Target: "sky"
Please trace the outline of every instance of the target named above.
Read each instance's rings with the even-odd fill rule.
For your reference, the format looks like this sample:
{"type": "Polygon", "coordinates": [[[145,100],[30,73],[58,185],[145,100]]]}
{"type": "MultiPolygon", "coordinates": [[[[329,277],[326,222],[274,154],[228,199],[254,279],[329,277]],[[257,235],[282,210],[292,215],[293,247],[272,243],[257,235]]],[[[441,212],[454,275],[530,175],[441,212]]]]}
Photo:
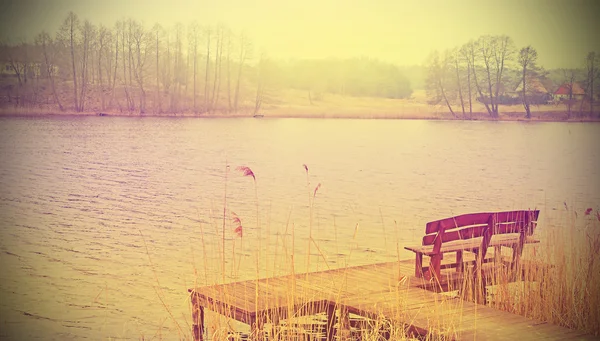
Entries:
{"type": "Polygon", "coordinates": [[[111,26],[119,19],[130,17],[141,21],[149,28],[156,22],[167,28],[178,22],[187,25],[194,20],[201,24],[225,24],[235,32],[244,32],[249,35],[257,49],[270,57],[280,59],[303,58],[344,58],[366,56],[402,65],[422,64],[431,51],[453,48],[485,34],[505,34],[512,37],[517,48],[531,45],[537,49],[539,64],[547,68],[560,68],[581,67],[588,51],[600,52],[600,1],[594,0],[478,0],[423,0],[419,1],[387,0],[202,0],[193,1],[173,0],[0,0],[0,38],[11,41],[32,40],[35,35],[43,30],[55,32],[70,10],[95,24],[111,26]]]}

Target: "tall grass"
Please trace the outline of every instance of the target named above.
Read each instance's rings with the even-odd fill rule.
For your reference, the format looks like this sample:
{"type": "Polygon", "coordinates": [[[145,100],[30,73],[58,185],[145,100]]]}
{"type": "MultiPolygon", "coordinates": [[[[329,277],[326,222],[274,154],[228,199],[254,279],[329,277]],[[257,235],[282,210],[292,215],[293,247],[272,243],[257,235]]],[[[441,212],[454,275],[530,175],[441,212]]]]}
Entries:
{"type": "MultiPolygon", "coordinates": [[[[482,273],[468,275],[471,269],[466,269],[465,280],[449,290],[459,289],[463,299],[456,299],[451,296],[440,296],[430,309],[435,310],[434,318],[421,330],[410,326],[411,322],[405,310],[407,300],[409,280],[406,274],[398,273],[398,282],[389,288],[389,293],[395,297],[395,308],[391,314],[363,317],[347,313],[337,307],[312,305],[311,288],[297,286],[296,279],[298,264],[306,264],[306,270],[310,270],[311,249],[315,248],[328,267],[327,254],[313,236],[312,222],[315,199],[321,184],[311,189],[307,165],[303,165],[307,176],[309,227],[306,244],[297,242],[294,222],[290,221],[291,209],[281,233],[276,233],[273,245],[269,236],[264,244],[257,191],[257,177],[249,167],[238,167],[241,175],[253,178],[254,196],[248,202],[254,201],[256,212],[256,230],[247,234],[243,222],[248,217],[232,213],[227,204],[227,190],[225,190],[223,221],[213,218],[212,224],[223,229],[214,235],[222,237],[215,244],[220,246],[220,264],[211,264],[203,259],[204,272],[195,270],[198,277],[196,284],[214,284],[226,282],[225,263],[232,262],[230,281],[249,279],[256,283],[260,277],[284,276],[278,278],[285,298],[276,304],[285,308],[283,315],[273,314],[262,324],[253,329],[233,319],[230,314],[221,315],[211,312],[211,306],[206,307],[205,329],[208,339],[217,340],[255,339],[284,340],[315,340],[324,338],[327,328],[340,327],[336,340],[357,339],[372,341],[385,339],[400,340],[415,338],[426,340],[445,340],[460,336],[463,305],[470,300],[529,318],[563,326],[598,336],[600,332],[600,292],[597,288],[600,281],[600,212],[592,209],[576,211],[568,209],[553,215],[548,213],[535,232],[543,241],[539,244],[526,245],[522,260],[516,272],[522,280],[515,281],[509,267],[497,262],[492,269],[483,267],[482,273]],[[245,238],[254,237],[253,243],[247,244],[253,255],[237,248],[245,238]],[[327,314],[338,316],[338,325],[327,326],[327,314]],[[296,245],[306,245],[302,253],[295,249],[296,245]],[[269,254],[276,255],[270,260],[265,258],[269,254]],[[447,311],[454,311],[449,318],[447,311]],[[231,219],[226,219],[228,211],[231,219]],[[208,278],[212,272],[214,279],[208,278]]],[[[353,284],[346,281],[334,284],[339,290],[330,294],[342,306],[346,299],[341,296],[342,288],[353,284]]],[[[260,291],[258,284],[244,303],[257,302],[258,296],[272,294],[267,291],[260,291]]],[[[223,290],[217,295],[225,299],[233,294],[223,290]]],[[[396,245],[399,261],[401,245],[396,245]]],[[[362,294],[358,284],[356,295],[362,294]]],[[[206,259],[208,253],[204,249],[203,254],[206,259]]],[[[354,232],[355,238],[358,222],[354,232]]]]}
{"type": "Polygon", "coordinates": [[[499,271],[495,274],[493,296],[490,303],[491,306],[538,320],[544,321],[587,332],[596,336],[600,336],[600,256],[600,213],[589,208],[578,213],[574,209],[566,210],[557,216],[548,218],[542,226],[545,230],[540,245],[526,247],[527,254],[518,271],[523,274],[523,282],[509,283],[505,272],[499,271]]]}

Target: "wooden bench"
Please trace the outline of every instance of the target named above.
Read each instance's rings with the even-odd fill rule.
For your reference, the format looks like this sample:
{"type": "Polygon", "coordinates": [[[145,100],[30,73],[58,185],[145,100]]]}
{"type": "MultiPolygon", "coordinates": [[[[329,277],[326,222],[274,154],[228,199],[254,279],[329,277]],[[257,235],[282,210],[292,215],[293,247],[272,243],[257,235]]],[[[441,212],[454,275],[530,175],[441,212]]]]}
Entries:
{"type": "Polygon", "coordinates": [[[516,266],[522,253],[523,245],[529,243],[539,243],[539,240],[532,237],[539,215],[539,210],[524,210],[516,211],[466,214],[426,223],[425,234],[422,240],[422,245],[404,247],[416,253],[415,272],[415,277],[427,277],[434,276],[440,280],[441,268],[451,268],[456,267],[457,272],[464,270],[463,251],[475,252],[475,265],[480,267],[482,263],[494,260],[485,258],[489,247],[495,247],[495,258],[500,256],[501,246],[512,248],[512,267],[516,266]],[[456,262],[442,265],[442,261],[444,253],[456,253],[456,262]],[[430,263],[429,267],[423,267],[423,255],[430,256],[430,263]]]}

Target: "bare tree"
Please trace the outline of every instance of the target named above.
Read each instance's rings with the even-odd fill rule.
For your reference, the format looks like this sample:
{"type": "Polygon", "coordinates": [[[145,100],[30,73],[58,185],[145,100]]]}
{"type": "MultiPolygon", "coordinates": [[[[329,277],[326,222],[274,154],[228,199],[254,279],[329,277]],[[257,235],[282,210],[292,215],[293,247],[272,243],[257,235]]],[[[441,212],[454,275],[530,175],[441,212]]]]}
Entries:
{"type": "Polygon", "coordinates": [[[217,79],[216,98],[215,96],[214,106],[218,108],[221,89],[222,79],[222,75],[223,53],[223,48],[225,37],[225,33],[226,29],[222,26],[220,28],[220,42],[218,52],[218,65],[217,70],[216,70],[218,75],[217,79]]]}
{"type": "Polygon", "coordinates": [[[176,77],[177,69],[176,71],[175,58],[176,60],[175,51],[176,51],[175,46],[173,35],[173,28],[167,31],[166,40],[167,40],[165,45],[166,49],[166,55],[163,59],[164,63],[163,64],[162,81],[164,96],[169,101],[168,108],[169,113],[174,113],[173,107],[173,103],[174,94],[176,86],[175,85],[177,80],[176,77]]]}
{"type": "Polygon", "coordinates": [[[573,103],[574,104],[575,100],[573,99],[574,91],[574,86],[576,82],[577,76],[577,70],[573,69],[562,69],[564,81],[563,85],[567,88],[568,93],[568,97],[567,101],[564,101],[567,107],[567,112],[568,118],[571,118],[572,108],[573,103]]]}
{"type": "Polygon", "coordinates": [[[443,100],[453,117],[457,117],[456,114],[452,108],[448,95],[447,81],[449,68],[448,64],[449,60],[448,55],[441,59],[439,53],[436,49],[428,58],[427,67],[426,90],[429,104],[438,104],[443,100]]]}
{"type": "MultiPolygon", "coordinates": [[[[181,79],[184,84],[183,100],[185,101],[187,98],[188,91],[189,85],[189,76],[190,64],[191,54],[189,50],[190,46],[189,45],[189,39],[188,42],[186,57],[185,71],[182,74],[182,75],[181,79]]],[[[184,110],[186,109],[190,109],[188,108],[184,108],[184,110]]]]}
{"type": "Polygon", "coordinates": [[[155,38],[155,57],[156,79],[155,86],[154,107],[154,114],[161,114],[160,85],[160,41],[161,35],[165,33],[161,26],[157,22],[153,27],[155,38]]]}
{"type": "Polygon", "coordinates": [[[11,101],[11,93],[16,87],[15,105],[20,105],[24,106],[27,103],[35,103],[38,94],[37,91],[38,86],[35,84],[28,83],[28,79],[36,79],[38,74],[33,60],[37,54],[32,49],[33,47],[24,41],[22,41],[16,45],[10,45],[6,42],[0,43],[0,48],[3,53],[2,60],[6,61],[17,78],[18,83],[14,86],[10,84],[7,88],[10,103],[11,101]]]}
{"type": "Polygon", "coordinates": [[[90,45],[94,35],[94,28],[92,24],[86,19],[82,28],[81,27],[82,47],[81,70],[80,74],[81,76],[81,92],[79,98],[79,106],[77,110],[79,112],[84,111],[85,101],[88,79],[88,65],[90,45]]]}
{"type": "Polygon", "coordinates": [[[526,118],[529,119],[531,118],[530,106],[528,98],[528,93],[529,89],[528,80],[535,71],[536,67],[537,59],[537,52],[530,44],[529,46],[522,48],[519,53],[518,61],[521,68],[522,101],[526,114],[526,118]]]}
{"type": "Polygon", "coordinates": [[[481,99],[488,113],[488,114],[492,115],[492,110],[488,102],[484,98],[483,90],[483,85],[479,81],[478,74],[477,72],[482,68],[478,66],[479,54],[479,42],[471,41],[465,45],[465,53],[468,64],[473,76],[474,84],[480,99],[481,99]]]}
{"type": "Polygon", "coordinates": [[[238,73],[237,75],[236,86],[234,96],[234,106],[233,104],[234,112],[238,110],[239,99],[240,93],[240,85],[242,74],[243,69],[246,61],[248,57],[248,52],[251,48],[251,44],[249,40],[243,32],[240,36],[239,45],[238,73]]]}
{"type": "Polygon", "coordinates": [[[133,84],[133,54],[134,54],[133,50],[132,27],[132,19],[130,18],[126,21],[124,29],[127,33],[126,38],[127,48],[127,68],[128,72],[127,72],[125,77],[129,77],[127,81],[129,89],[131,93],[128,99],[129,101],[128,107],[129,111],[134,111],[135,109],[134,91],[133,84]]]}
{"type": "MultiPolygon", "coordinates": [[[[476,42],[479,58],[483,64],[482,70],[483,72],[483,77],[486,82],[487,87],[485,97],[481,94],[483,101],[489,102],[489,107],[485,105],[491,117],[497,118],[499,113],[498,104],[500,91],[504,85],[504,72],[514,53],[514,45],[510,37],[506,36],[482,36],[476,42]]],[[[479,88],[480,94],[482,89],[479,88]]]]}
{"type": "Polygon", "coordinates": [[[227,47],[226,62],[227,84],[227,86],[228,112],[230,112],[232,108],[231,83],[231,74],[230,70],[232,42],[231,41],[232,34],[230,30],[227,30],[227,47]]]}
{"type": "MultiPolygon", "coordinates": [[[[164,98],[170,98],[170,93],[171,93],[174,81],[174,69],[172,63],[172,50],[171,46],[172,44],[169,31],[165,31],[165,37],[166,41],[164,45],[164,49],[163,53],[164,55],[162,64],[161,81],[163,88],[164,98]]],[[[171,107],[169,104],[169,112],[171,107]]]]}
{"type": "Polygon", "coordinates": [[[204,94],[204,110],[208,113],[210,111],[209,104],[209,89],[210,67],[210,58],[211,36],[211,28],[207,26],[206,31],[206,62],[205,71],[204,94]]]}
{"type": "Polygon", "coordinates": [[[461,81],[461,76],[460,78],[461,70],[461,65],[460,67],[459,63],[461,60],[460,56],[460,52],[457,48],[452,51],[452,58],[454,59],[454,63],[456,78],[456,89],[457,87],[460,103],[462,110],[462,117],[465,118],[465,107],[463,97],[461,81]]]}
{"type": "Polygon", "coordinates": [[[587,82],[586,87],[589,98],[590,106],[589,113],[590,117],[593,117],[594,99],[594,88],[596,81],[600,80],[600,69],[598,66],[600,57],[594,52],[589,52],[585,59],[587,82]]]}
{"type": "MultiPolygon", "coordinates": [[[[105,96],[103,76],[103,54],[106,53],[105,59],[107,59],[106,66],[107,70],[111,69],[109,63],[110,56],[107,50],[110,43],[110,32],[105,26],[101,25],[99,28],[97,38],[97,69],[99,90],[99,94],[101,102],[101,110],[105,110],[106,105],[105,100],[105,96]]],[[[110,80],[108,77],[108,81],[110,85],[110,80]]]]}
{"type": "Polygon", "coordinates": [[[493,49],[494,39],[490,36],[479,37],[478,42],[479,52],[484,64],[485,78],[487,81],[487,96],[489,99],[489,103],[491,107],[491,112],[489,108],[488,109],[491,116],[494,117],[496,112],[494,102],[494,98],[492,88],[492,65],[493,49]]]}
{"type": "Polygon", "coordinates": [[[211,99],[210,109],[213,110],[217,104],[218,100],[218,93],[220,84],[221,68],[221,63],[223,40],[223,27],[219,26],[216,30],[216,35],[217,42],[216,40],[215,62],[214,60],[215,68],[213,84],[213,87],[211,99]]]}
{"type": "Polygon", "coordinates": [[[65,110],[64,109],[57,94],[56,87],[54,78],[55,76],[55,69],[56,67],[54,61],[55,52],[55,48],[51,38],[47,32],[44,31],[36,37],[35,41],[37,45],[41,46],[44,58],[44,62],[46,69],[45,71],[50,82],[54,99],[58,106],[61,111],[65,110]]]}
{"type": "Polygon", "coordinates": [[[123,76],[122,80],[123,90],[125,94],[126,102],[126,110],[130,111],[133,110],[133,101],[130,95],[130,91],[128,79],[127,74],[128,74],[127,70],[130,65],[130,55],[127,54],[126,43],[129,44],[130,42],[128,38],[126,21],[125,20],[117,22],[117,27],[118,33],[121,37],[121,47],[120,45],[121,52],[121,56],[122,72],[123,76]]]}
{"type": "Polygon", "coordinates": [[[131,39],[132,37],[133,53],[131,59],[131,67],[134,78],[137,84],[139,96],[139,110],[141,114],[145,113],[146,107],[146,91],[144,86],[147,72],[146,64],[151,47],[151,36],[140,23],[134,20],[129,21],[131,39]]]}
{"type": "Polygon", "coordinates": [[[18,86],[21,87],[26,80],[25,74],[26,72],[26,64],[23,60],[23,56],[18,56],[18,54],[21,54],[24,49],[24,42],[22,42],[16,46],[11,46],[7,43],[3,42],[0,47],[5,53],[5,57],[9,64],[11,69],[14,71],[18,81],[18,86]]]}
{"type": "Polygon", "coordinates": [[[176,23],[173,30],[174,36],[174,68],[173,73],[174,79],[173,90],[171,93],[171,101],[170,106],[172,112],[177,112],[179,109],[178,103],[180,98],[182,79],[184,76],[185,71],[182,65],[182,44],[183,25],[180,23],[176,23]]]}
{"type": "Polygon", "coordinates": [[[70,52],[70,60],[72,68],[72,73],[71,73],[73,84],[73,101],[75,110],[79,112],[78,89],[78,83],[76,67],[76,58],[75,51],[79,39],[78,32],[79,20],[76,14],[69,12],[66,19],[64,21],[59,30],[58,38],[70,52]]]}
{"type": "Polygon", "coordinates": [[[469,51],[469,45],[467,44],[463,45],[460,49],[460,53],[461,57],[466,63],[467,86],[468,97],[469,107],[469,117],[472,118],[472,91],[471,76],[473,72],[473,71],[470,60],[469,51]]]}
{"type": "Polygon", "coordinates": [[[256,93],[254,110],[253,115],[257,115],[261,107],[263,99],[263,94],[264,90],[263,88],[264,84],[265,70],[265,57],[264,53],[262,53],[259,60],[257,67],[257,88],[256,93]]]}
{"type": "Polygon", "coordinates": [[[496,65],[495,70],[496,74],[495,93],[495,117],[498,117],[499,113],[498,104],[498,98],[500,93],[500,89],[503,88],[504,82],[503,76],[508,62],[510,62],[512,57],[514,53],[514,44],[511,38],[505,35],[496,37],[494,48],[494,60],[496,65]]]}
{"type": "Polygon", "coordinates": [[[192,54],[193,84],[193,110],[197,115],[197,66],[198,56],[199,32],[199,27],[197,23],[193,22],[190,26],[188,30],[188,36],[189,48],[192,54]]]}
{"type": "MultiPolygon", "coordinates": [[[[115,95],[115,88],[117,76],[119,56],[119,25],[118,22],[115,26],[114,41],[114,47],[115,45],[114,52],[115,52],[114,57],[114,67],[112,70],[108,67],[107,72],[112,72],[112,77],[110,95],[109,105],[112,105],[115,95]]],[[[109,77],[110,80],[110,74],[109,77]]]]}

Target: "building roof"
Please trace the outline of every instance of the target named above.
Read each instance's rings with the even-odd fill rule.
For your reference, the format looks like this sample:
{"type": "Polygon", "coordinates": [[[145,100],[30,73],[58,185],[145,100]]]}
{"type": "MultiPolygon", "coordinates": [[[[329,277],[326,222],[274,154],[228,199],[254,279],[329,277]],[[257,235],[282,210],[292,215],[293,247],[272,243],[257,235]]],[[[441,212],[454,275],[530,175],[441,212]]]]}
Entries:
{"type": "MultiPolygon", "coordinates": [[[[527,82],[526,86],[527,88],[527,92],[534,93],[539,93],[544,94],[548,93],[548,91],[537,77],[527,77],[527,82]]],[[[523,83],[521,80],[515,90],[515,92],[522,92],[523,83]]]]}
{"type": "Polygon", "coordinates": [[[586,93],[585,92],[581,86],[577,83],[564,83],[553,93],[556,95],[569,95],[570,90],[572,89],[572,95],[583,95],[586,93]]]}

